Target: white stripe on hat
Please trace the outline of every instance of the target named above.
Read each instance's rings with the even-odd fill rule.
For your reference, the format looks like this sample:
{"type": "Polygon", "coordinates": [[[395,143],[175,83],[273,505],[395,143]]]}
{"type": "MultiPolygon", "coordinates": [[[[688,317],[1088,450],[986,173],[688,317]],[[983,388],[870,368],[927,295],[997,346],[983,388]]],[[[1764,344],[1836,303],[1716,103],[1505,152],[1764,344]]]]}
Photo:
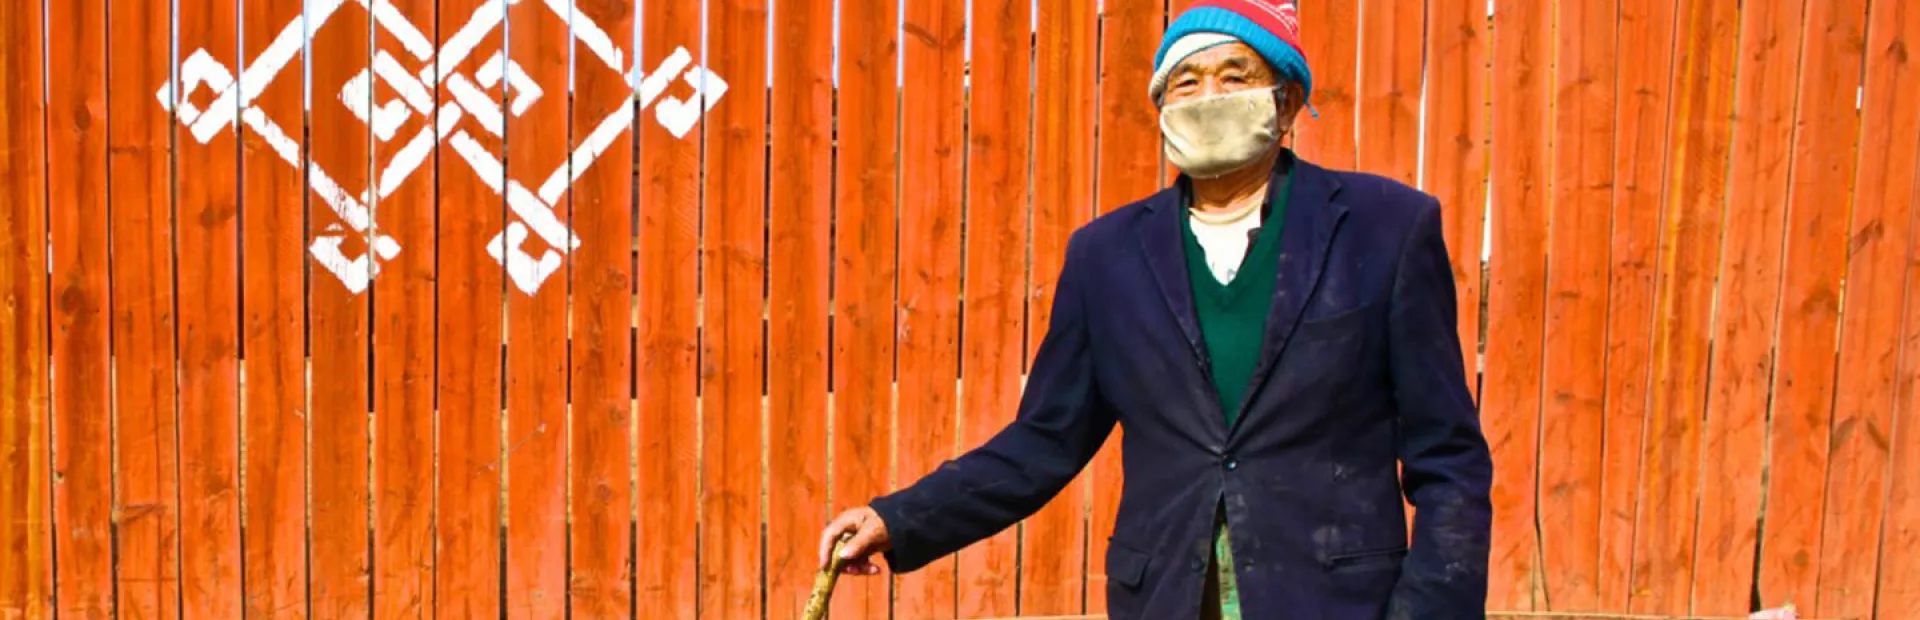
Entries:
{"type": "Polygon", "coordinates": [[[1172,70],[1182,61],[1189,56],[1217,45],[1240,41],[1237,37],[1221,33],[1207,32],[1192,32],[1177,40],[1169,47],[1160,64],[1156,69],[1149,86],[1149,97],[1157,103],[1165,87],[1172,70]]]}

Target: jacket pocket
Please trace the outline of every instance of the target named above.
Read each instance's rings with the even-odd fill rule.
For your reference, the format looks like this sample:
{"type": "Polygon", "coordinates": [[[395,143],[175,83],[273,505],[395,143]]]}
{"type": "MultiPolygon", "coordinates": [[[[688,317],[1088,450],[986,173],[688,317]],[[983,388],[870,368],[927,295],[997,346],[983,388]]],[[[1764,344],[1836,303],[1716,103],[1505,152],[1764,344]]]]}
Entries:
{"type": "Polygon", "coordinates": [[[1151,560],[1150,556],[1115,543],[1110,540],[1106,558],[1108,582],[1130,590],[1138,589],[1144,581],[1151,560]]]}
{"type": "Polygon", "coordinates": [[[1352,552],[1329,556],[1326,562],[1327,569],[1331,572],[1361,572],[1386,569],[1398,568],[1408,553],[1408,549],[1405,545],[1387,548],[1352,552]]]}
{"type": "Polygon", "coordinates": [[[1304,318],[1297,329],[1297,336],[1303,340],[1314,341],[1338,338],[1358,332],[1374,314],[1380,302],[1376,302],[1326,315],[1304,318]]]}

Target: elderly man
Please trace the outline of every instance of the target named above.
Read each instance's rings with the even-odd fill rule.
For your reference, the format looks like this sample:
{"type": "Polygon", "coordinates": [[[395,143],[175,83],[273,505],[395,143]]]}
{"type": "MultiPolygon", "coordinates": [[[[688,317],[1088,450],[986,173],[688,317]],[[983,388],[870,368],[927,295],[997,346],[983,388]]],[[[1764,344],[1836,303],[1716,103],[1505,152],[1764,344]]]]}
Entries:
{"type": "Polygon", "coordinates": [[[1359,620],[1484,618],[1492,465],[1462,365],[1453,283],[1436,200],[1381,176],[1322,169],[1283,148],[1282,138],[1311,92],[1312,76],[1297,44],[1297,16],[1285,0],[1200,0],[1166,29],[1149,92],[1160,113],[1165,155],[1182,173],[1173,186],[1093,221],[1071,235],[1050,326],[1038,349],[1015,422],[984,444],[903,489],[838,516],[821,534],[821,563],[841,533],[855,533],[845,550],[853,574],[877,574],[876,552],[895,573],[914,570],[1027,518],[1060,492],[1093,457],[1117,423],[1124,426],[1124,491],[1105,560],[1109,614],[1114,620],[1196,618],[1359,620]],[[1402,495],[1416,507],[1410,544],[1402,495]]]}

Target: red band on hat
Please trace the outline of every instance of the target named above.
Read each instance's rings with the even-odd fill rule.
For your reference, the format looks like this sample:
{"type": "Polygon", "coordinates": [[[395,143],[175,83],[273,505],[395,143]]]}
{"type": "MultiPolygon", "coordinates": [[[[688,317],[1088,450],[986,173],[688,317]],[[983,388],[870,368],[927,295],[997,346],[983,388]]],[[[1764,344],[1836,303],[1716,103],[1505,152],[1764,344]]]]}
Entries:
{"type": "Polygon", "coordinates": [[[1291,46],[1305,58],[1304,51],[1298,41],[1298,25],[1297,10],[1290,0],[1197,0],[1188,8],[1210,7],[1230,11],[1248,19],[1263,29],[1272,33],[1291,46]]]}

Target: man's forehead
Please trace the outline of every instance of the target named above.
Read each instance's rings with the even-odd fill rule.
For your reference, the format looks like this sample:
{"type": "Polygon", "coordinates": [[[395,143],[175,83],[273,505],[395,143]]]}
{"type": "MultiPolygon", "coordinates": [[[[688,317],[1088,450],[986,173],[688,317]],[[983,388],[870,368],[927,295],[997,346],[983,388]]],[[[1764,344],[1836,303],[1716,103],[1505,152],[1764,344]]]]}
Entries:
{"type": "Polygon", "coordinates": [[[1251,47],[1239,42],[1233,42],[1214,46],[1188,56],[1180,61],[1172,73],[1228,69],[1265,70],[1265,63],[1251,47]]]}

